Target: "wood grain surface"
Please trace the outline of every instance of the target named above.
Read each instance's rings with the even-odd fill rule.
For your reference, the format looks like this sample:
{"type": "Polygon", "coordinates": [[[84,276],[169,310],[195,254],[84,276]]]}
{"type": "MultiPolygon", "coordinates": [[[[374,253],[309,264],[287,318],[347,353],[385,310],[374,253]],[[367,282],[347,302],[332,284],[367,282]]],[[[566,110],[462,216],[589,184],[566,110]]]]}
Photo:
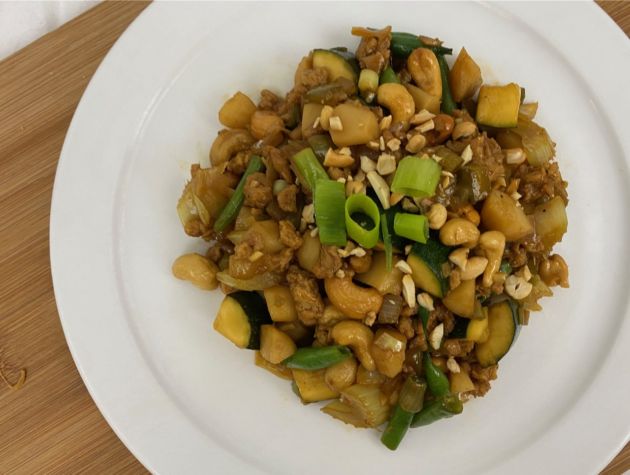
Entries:
{"type": "MultiPolygon", "coordinates": [[[[0,314],[0,369],[11,382],[17,381],[21,367],[27,369],[27,379],[22,389],[14,391],[0,381],[0,474],[48,474],[101,473],[134,474],[146,472],[110,429],[87,393],[70,355],[61,329],[53,295],[49,259],[48,230],[51,191],[57,162],[65,134],[79,100],[97,66],[115,41],[133,19],[146,7],[146,3],[122,3],[103,3],[23,49],[0,63],[0,314]]],[[[619,23],[626,33],[630,33],[630,2],[604,2],[599,5],[619,23]]],[[[609,475],[622,473],[630,468],[630,443],[602,473],[609,475]]]]}

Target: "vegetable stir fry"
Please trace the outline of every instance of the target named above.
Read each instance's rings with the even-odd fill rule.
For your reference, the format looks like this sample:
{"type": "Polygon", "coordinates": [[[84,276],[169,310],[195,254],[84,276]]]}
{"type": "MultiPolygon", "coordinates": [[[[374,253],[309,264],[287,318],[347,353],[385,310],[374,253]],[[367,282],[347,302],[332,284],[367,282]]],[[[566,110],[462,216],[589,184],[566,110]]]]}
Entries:
{"type": "Polygon", "coordinates": [[[525,90],[517,84],[484,85],[481,68],[463,47],[452,61],[453,50],[439,40],[414,34],[355,27],[351,33],[360,40],[355,54],[342,47],[312,50],[297,66],[293,87],[284,97],[263,89],[257,103],[240,91],[227,100],[218,113],[223,127],[211,146],[209,169],[194,165],[177,207],[186,234],[208,241],[206,255],[186,254],[173,263],[173,274],[207,291],[219,287],[225,296],[214,322],[214,329],[240,348],[254,349],[256,365],[292,382],[302,402],[328,401],[321,411],[354,427],[384,427],[381,441],[390,449],[396,449],[408,430],[462,413],[464,402],[486,394],[497,375],[498,363],[513,345],[520,327],[528,323],[531,311],[541,311],[540,298],[552,295],[551,286],[568,287],[568,264],[551,250],[567,230],[567,186],[554,159],[555,146],[544,128],[534,121],[539,104],[525,101],[525,90]]]}

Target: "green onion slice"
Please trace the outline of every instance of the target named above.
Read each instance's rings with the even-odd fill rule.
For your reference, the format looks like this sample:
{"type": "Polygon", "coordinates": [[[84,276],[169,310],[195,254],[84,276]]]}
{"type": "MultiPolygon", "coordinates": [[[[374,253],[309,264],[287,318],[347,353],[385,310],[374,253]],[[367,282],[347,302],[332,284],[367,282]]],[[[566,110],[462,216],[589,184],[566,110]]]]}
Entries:
{"type": "Polygon", "coordinates": [[[345,221],[346,229],[350,237],[360,245],[365,248],[372,248],[377,244],[379,236],[380,220],[380,216],[378,206],[372,199],[365,195],[361,194],[353,194],[345,201],[345,221]],[[358,217],[359,212],[365,215],[364,216],[358,217]]]}
{"type": "Polygon", "coordinates": [[[426,216],[407,213],[396,213],[394,220],[394,231],[396,235],[407,238],[420,243],[426,243],[429,236],[429,225],[426,216]]]}
{"type": "Polygon", "coordinates": [[[345,246],[347,241],[344,215],[345,201],[345,188],[344,184],[326,178],[317,180],[315,187],[314,199],[315,217],[319,232],[320,242],[325,245],[345,246]]]}
{"type": "Polygon", "coordinates": [[[260,156],[252,155],[249,161],[248,165],[239,182],[237,187],[215,222],[214,229],[216,232],[220,232],[226,229],[237,216],[244,201],[244,189],[248,176],[261,170],[264,165],[260,156]]]}
{"type": "Polygon", "coordinates": [[[391,188],[393,192],[401,193],[409,196],[423,198],[433,196],[441,174],[441,168],[439,164],[433,160],[427,157],[407,156],[400,161],[397,168],[391,188]]]}
{"type": "Polygon", "coordinates": [[[323,167],[318,160],[311,148],[305,148],[293,156],[292,160],[297,170],[300,179],[304,186],[310,191],[314,191],[318,180],[329,180],[329,177],[323,167]]]}

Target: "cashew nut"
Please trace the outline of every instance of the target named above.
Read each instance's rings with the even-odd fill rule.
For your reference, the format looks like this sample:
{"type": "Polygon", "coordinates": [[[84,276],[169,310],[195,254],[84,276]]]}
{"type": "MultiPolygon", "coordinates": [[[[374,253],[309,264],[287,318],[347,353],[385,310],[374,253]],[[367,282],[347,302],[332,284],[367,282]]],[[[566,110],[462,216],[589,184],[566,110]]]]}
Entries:
{"type": "Polygon", "coordinates": [[[350,318],[361,320],[366,319],[371,312],[378,313],[382,305],[383,298],[379,292],[373,288],[363,288],[355,285],[349,275],[345,275],[344,278],[333,277],[325,279],[325,290],[332,304],[350,318]]]}
{"type": "Polygon", "coordinates": [[[471,222],[466,219],[460,218],[455,218],[447,221],[440,230],[439,238],[442,243],[448,246],[462,246],[471,248],[476,245],[480,235],[478,228],[471,222]]]}
{"type": "Polygon", "coordinates": [[[429,94],[436,97],[441,97],[442,93],[442,83],[440,69],[436,55],[430,49],[424,48],[416,48],[409,56],[407,60],[407,68],[416,84],[423,90],[429,94]]]}
{"type": "Polygon", "coordinates": [[[355,358],[348,358],[330,367],[325,370],[324,379],[327,385],[334,391],[340,392],[342,390],[354,384],[357,374],[358,364],[355,358]]]}
{"type": "Polygon", "coordinates": [[[239,152],[249,149],[254,144],[255,140],[247,130],[235,129],[233,130],[224,130],[220,131],[213,143],[210,152],[210,158],[212,166],[217,166],[231,158],[234,155],[239,152]]]}
{"type": "Polygon", "coordinates": [[[533,284],[529,283],[522,277],[514,275],[509,275],[505,282],[505,292],[510,296],[516,300],[521,300],[527,297],[531,292],[533,288],[533,284]]]}
{"type": "Polygon", "coordinates": [[[562,257],[558,254],[554,254],[539,264],[538,269],[539,274],[544,283],[550,286],[555,286],[559,285],[565,288],[569,287],[568,276],[568,266],[562,257]]]}
{"type": "Polygon", "coordinates": [[[219,270],[215,263],[200,254],[192,253],[179,256],[172,265],[172,272],[176,278],[189,281],[199,288],[206,290],[212,290],[217,288],[218,282],[216,278],[216,274],[219,270]]]}
{"type": "Polygon", "coordinates": [[[357,358],[368,371],[374,371],[376,367],[374,360],[370,352],[374,336],[369,327],[359,322],[347,320],[340,322],[333,327],[331,334],[333,340],[336,344],[349,346],[353,351],[357,358]]]}
{"type": "Polygon", "coordinates": [[[477,256],[469,258],[466,262],[465,266],[461,272],[461,280],[468,280],[475,279],[482,274],[487,266],[488,262],[488,258],[477,256]]]}
{"type": "Polygon", "coordinates": [[[479,238],[479,247],[484,253],[488,261],[487,265],[484,271],[483,278],[483,287],[491,287],[493,283],[493,275],[499,270],[505,247],[506,238],[504,234],[499,231],[486,231],[479,238]]]}
{"type": "Polygon", "coordinates": [[[479,226],[480,222],[480,216],[476,209],[470,204],[468,204],[458,210],[457,214],[462,217],[473,223],[475,226],[479,226]]]}
{"type": "Polygon", "coordinates": [[[377,93],[377,98],[378,104],[386,107],[392,114],[394,123],[403,123],[407,124],[413,116],[415,112],[415,103],[411,95],[403,85],[394,83],[387,83],[379,86],[377,93]]]}

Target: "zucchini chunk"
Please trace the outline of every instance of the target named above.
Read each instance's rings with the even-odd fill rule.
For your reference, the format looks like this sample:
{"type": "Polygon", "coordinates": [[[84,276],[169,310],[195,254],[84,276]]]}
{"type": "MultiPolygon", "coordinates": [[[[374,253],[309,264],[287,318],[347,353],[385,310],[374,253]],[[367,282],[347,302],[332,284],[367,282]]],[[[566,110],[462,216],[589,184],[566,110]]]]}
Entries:
{"type": "Polygon", "coordinates": [[[450,249],[442,244],[437,239],[429,238],[426,244],[417,243],[413,245],[412,249],[407,261],[412,270],[412,277],[416,285],[432,295],[436,297],[443,297],[447,290],[448,284],[442,270],[443,265],[447,262],[450,249]]]}
{"type": "Polygon", "coordinates": [[[272,323],[264,300],[257,292],[239,291],[230,294],[225,297],[220,307],[213,324],[214,329],[240,348],[255,349],[260,349],[260,328],[262,324],[272,323]]]}
{"type": "Polygon", "coordinates": [[[333,81],[340,77],[350,80],[356,84],[358,80],[358,73],[349,56],[341,54],[341,52],[336,50],[315,49],[312,57],[313,67],[325,68],[329,74],[329,81],[333,81]]]}
{"type": "Polygon", "coordinates": [[[480,364],[485,367],[495,364],[507,353],[516,337],[518,327],[517,320],[517,316],[514,308],[507,300],[493,305],[489,307],[488,318],[488,322],[489,336],[486,342],[477,344],[475,348],[476,355],[480,364]]]}
{"type": "Polygon", "coordinates": [[[521,99],[521,89],[515,82],[504,86],[489,86],[485,85],[480,88],[476,115],[476,119],[478,123],[483,125],[500,128],[507,128],[516,127],[518,122],[518,115],[521,99]]]}

